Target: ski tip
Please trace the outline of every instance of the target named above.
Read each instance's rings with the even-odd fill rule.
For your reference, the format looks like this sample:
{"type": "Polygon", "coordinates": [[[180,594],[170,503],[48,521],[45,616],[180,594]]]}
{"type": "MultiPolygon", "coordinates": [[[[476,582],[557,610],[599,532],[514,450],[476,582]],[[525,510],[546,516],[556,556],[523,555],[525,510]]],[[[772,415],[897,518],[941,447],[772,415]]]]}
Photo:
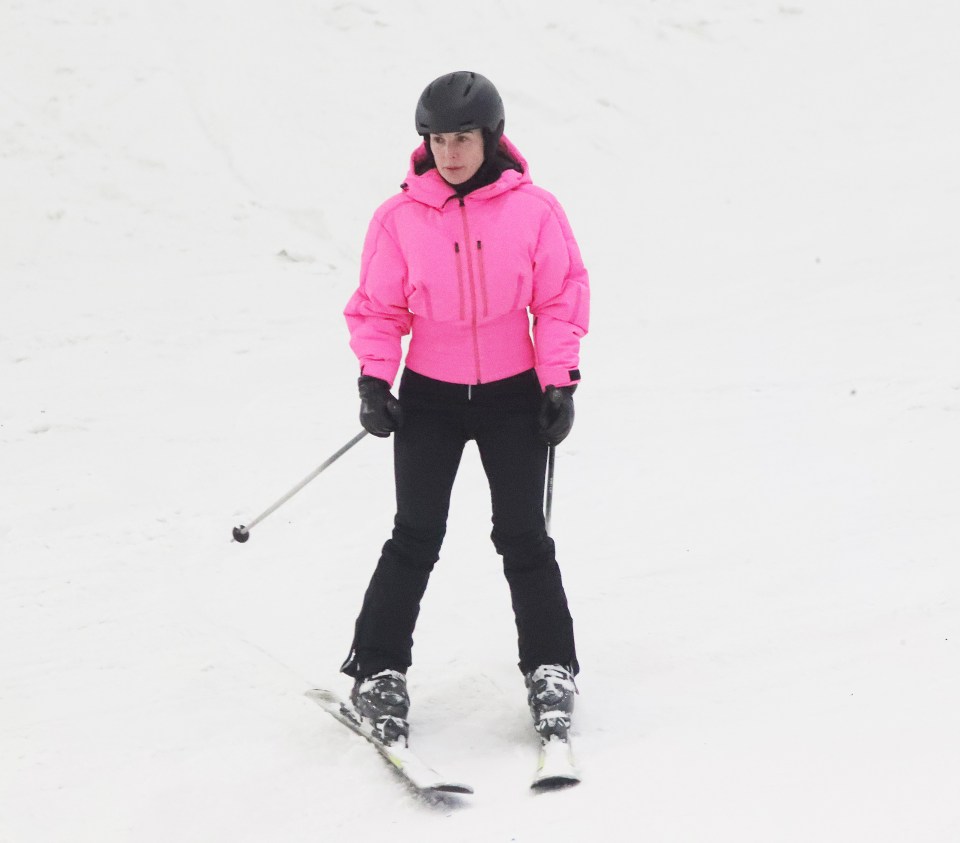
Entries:
{"type": "Polygon", "coordinates": [[[531,785],[531,789],[538,792],[544,792],[568,788],[579,784],[581,780],[578,776],[571,774],[567,775],[558,775],[548,776],[534,781],[531,785]]]}
{"type": "Polygon", "coordinates": [[[464,794],[469,795],[474,793],[474,788],[466,784],[450,783],[439,784],[428,789],[434,792],[452,794],[464,794]]]}

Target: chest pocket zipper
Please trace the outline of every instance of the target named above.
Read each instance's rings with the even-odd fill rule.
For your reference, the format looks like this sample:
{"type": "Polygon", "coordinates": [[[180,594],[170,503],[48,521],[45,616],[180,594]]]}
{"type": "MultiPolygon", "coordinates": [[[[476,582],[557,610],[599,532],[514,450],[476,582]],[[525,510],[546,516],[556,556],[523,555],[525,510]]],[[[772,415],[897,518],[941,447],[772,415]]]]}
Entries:
{"type": "Polygon", "coordinates": [[[479,275],[480,288],[483,305],[483,313],[484,317],[489,316],[489,305],[482,243],[479,239],[476,243],[479,275]]]}
{"type": "Polygon", "coordinates": [[[455,242],[454,245],[455,257],[459,291],[460,318],[461,322],[466,320],[465,286],[462,257],[459,243],[455,242]]]}

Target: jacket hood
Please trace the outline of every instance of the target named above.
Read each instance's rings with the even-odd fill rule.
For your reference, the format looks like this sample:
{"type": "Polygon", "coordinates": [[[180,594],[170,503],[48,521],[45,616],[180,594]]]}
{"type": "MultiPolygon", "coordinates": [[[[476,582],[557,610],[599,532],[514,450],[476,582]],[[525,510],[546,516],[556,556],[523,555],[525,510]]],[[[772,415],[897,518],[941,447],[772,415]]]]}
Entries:
{"type": "MultiPolygon", "coordinates": [[[[426,159],[426,150],[421,143],[411,154],[407,176],[401,187],[410,198],[435,208],[442,208],[449,200],[457,195],[456,190],[442,178],[435,167],[418,175],[416,171],[419,164],[426,159]]],[[[521,170],[506,169],[496,181],[470,192],[466,198],[481,200],[496,196],[525,184],[532,183],[527,162],[518,150],[506,136],[500,138],[499,151],[506,155],[520,166],[521,170]]]]}

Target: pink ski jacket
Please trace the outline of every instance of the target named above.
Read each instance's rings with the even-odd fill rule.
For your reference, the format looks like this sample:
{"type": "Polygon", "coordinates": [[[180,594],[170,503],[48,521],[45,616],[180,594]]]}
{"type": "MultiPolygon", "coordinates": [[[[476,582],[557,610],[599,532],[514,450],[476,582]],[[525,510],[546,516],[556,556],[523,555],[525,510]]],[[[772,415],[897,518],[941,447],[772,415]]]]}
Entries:
{"type": "Polygon", "coordinates": [[[351,347],[360,361],[362,373],[393,383],[402,359],[401,337],[411,333],[405,366],[427,377],[458,384],[486,384],[535,367],[541,387],[570,385],[579,381],[579,344],[588,329],[589,296],[588,279],[574,236],[560,204],[550,193],[532,184],[526,162],[505,136],[500,143],[524,171],[505,170],[497,181],[459,198],[434,168],[416,176],[414,167],[427,153],[421,145],[413,154],[403,191],[379,206],[370,224],[363,248],[359,287],[345,308],[351,347]]]}

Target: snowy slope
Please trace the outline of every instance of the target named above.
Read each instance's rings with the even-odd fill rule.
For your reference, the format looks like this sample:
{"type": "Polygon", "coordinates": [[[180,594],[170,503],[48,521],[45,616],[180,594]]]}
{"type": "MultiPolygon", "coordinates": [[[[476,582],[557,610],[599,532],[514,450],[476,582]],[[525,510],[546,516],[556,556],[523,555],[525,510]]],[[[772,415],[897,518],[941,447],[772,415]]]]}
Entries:
{"type": "Polygon", "coordinates": [[[959,10],[944,0],[790,0],[491,3],[467,9],[423,2],[4,0],[0,15],[0,841],[342,841],[374,832],[404,841],[523,841],[611,839],[623,828],[644,841],[955,841],[960,839],[960,681],[958,677],[960,504],[960,193],[959,10]],[[355,372],[340,312],[355,283],[359,249],[370,211],[399,185],[413,144],[412,109],[425,82],[459,67],[479,70],[497,82],[507,103],[508,133],[531,162],[533,177],[564,202],[593,278],[595,315],[584,350],[577,428],[559,452],[554,525],[583,661],[575,736],[585,781],[578,789],[536,797],[525,790],[534,758],[506,588],[489,539],[488,500],[477,458],[469,452],[455,491],[448,541],[423,608],[411,681],[414,739],[426,758],[477,787],[474,799],[429,806],[411,797],[375,755],[302,696],[315,683],[347,688],[337,673],[366,582],[393,516],[389,445],[369,438],[256,530],[246,546],[229,543],[230,528],[265,508],[356,432],[355,372]]]}

